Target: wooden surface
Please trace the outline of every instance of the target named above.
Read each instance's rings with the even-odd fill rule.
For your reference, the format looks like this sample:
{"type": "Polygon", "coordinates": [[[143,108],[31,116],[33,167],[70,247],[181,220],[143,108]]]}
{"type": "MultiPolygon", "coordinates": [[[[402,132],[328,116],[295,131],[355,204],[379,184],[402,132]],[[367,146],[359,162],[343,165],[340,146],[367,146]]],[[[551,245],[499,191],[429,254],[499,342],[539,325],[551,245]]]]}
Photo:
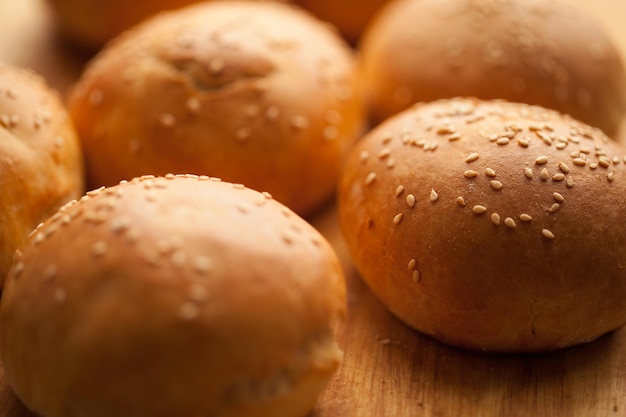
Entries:
{"type": "MultiPolygon", "coordinates": [[[[337,250],[346,272],[349,294],[349,313],[343,343],[346,358],[320,399],[317,407],[310,417],[448,417],[467,416],[476,417],[579,416],[589,417],[626,416],[626,328],[589,344],[549,354],[505,356],[482,355],[445,346],[408,328],[389,314],[372,295],[359,278],[350,261],[339,232],[333,207],[312,221],[328,238],[337,250]]],[[[43,74],[55,87],[64,93],[79,74],[84,59],[61,45],[56,35],[51,13],[43,0],[0,0],[0,60],[31,68],[43,74]]],[[[626,0],[571,0],[584,6],[601,21],[617,42],[626,58],[626,0]]],[[[0,364],[0,417],[34,417],[18,401],[7,386],[0,364]]]]}

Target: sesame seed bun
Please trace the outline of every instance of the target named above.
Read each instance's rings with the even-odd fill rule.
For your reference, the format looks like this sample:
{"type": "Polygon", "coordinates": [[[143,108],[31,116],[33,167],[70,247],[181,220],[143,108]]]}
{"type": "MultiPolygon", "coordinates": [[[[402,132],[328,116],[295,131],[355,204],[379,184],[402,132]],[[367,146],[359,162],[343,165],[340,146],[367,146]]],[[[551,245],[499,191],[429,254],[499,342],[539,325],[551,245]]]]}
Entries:
{"type": "Polygon", "coordinates": [[[378,122],[417,102],[462,96],[474,96],[484,99],[502,99],[552,108],[600,129],[613,138],[626,111],[626,73],[619,51],[602,26],[587,13],[564,1],[524,0],[498,0],[494,1],[472,0],[394,0],[382,10],[367,29],[360,46],[364,80],[373,116],[378,122]]]}
{"type": "Polygon", "coordinates": [[[295,3],[310,11],[321,19],[333,24],[337,28],[344,38],[353,44],[357,43],[363,31],[373,17],[382,5],[390,0],[344,0],[340,1],[332,0],[296,0],[295,3]]]}
{"type": "Polygon", "coordinates": [[[15,251],[23,246],[29,234],[36,226],[68,201],[83,194],[83,181],[82,158],[77,135],[59,95],[38,75],[20,68],[0,63],[0,155],[0,181],[2,192],[0,198],[0,288],[4,281],[15,251]]]}
{"type": "Polygon", "coordinates": [[[590,341],[626,323],[626,245],[626,158],[626,151],[599,130],[544,108],[506,102],[459,98],[418,105],[397,115],[370,132],[349,156],[340,184],[338,204],[340,224],[351,255],[363,279],[390,310],[409,325],[444,342],[473,350],[504,352],[548,351],[590,341]]]}
{"type": "MultiPolygon", "coordinates": [[[[47,0],[51,5],[57,19],[58,28],[65,38],[72,44],[89,51],[97,51],[110,40],[124,31],[157,13],[162,11],[176,9],[200,2],[202,0],[135,0],[131,1],[117,0],[47,0]]],[[[290,0],[274,0],[286,2],[290,0]]]]}
{"type": "Polygon", "coordinates": [[[88,181],[91,188],[106,186],[144,174],[165,175],[168,171],[209,175],[267,192],[300,214],[307,215],[316,210],[333,195],[342,161],[362,130],[362,103],[355,88],[354,54],[336,34],[309,14],[292,6],[268,2],[208,2],[159,16],[128,33],[96,57],[79,82],[69,100],[69,106],[85,148],[88,181]]]}
{"type": "Polygon", "coordinates": [[[105,189],[94,190],[79,201],[66,206],[36,230],[13,267],[4,292],[0,311],[2,360],[8,383],[28,408],[42,417],[201,416],[301,417],[309,411],[342,357],[335,336],[345,314],[345,286],[341,267],[331,247],[317,231],[291,211],[267,195],[236,185],[201,177],[168,175],[164,178],[146,177],[105,189]]]}

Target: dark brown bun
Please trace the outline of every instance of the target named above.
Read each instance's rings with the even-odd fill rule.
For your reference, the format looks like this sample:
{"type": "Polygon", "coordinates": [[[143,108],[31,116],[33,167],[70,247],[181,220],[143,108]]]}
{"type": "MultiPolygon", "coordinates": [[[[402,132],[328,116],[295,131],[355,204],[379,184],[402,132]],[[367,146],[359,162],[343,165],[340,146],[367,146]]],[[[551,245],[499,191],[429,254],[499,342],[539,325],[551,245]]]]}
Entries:
{"type": "Polygon", "coordinates": [[[338,200],[340,224],[348,247],[360,274],[375,294],[397,316],[411,326],[447,343],[475,350],[506,352],[546,351],[590,341],[626,323],[626,223],[626,150],[597,130],[551,110],[500,101],[482,101],[471,99],[450,99],[419,105],[395,116],[368,134],[351,153],[341,180],[338,200]]]}
{"type": "Polygon", "coordinates": [[[3,294],[0,314],[2,359],[8,383],[27,407],[42,417],[198,416],[303,417],[311,408],[342,358],[335,334],[345,315],[345,286],[341,267],[331,247],[315,229],[291,211],[266,195],[237,185],[195,176],[169,176],[158,178],[147,177],[92,192],[78,202],[67,205],[37,230],[15,263],[3,294]]]}
{"type": "Polygon", "coordinates": [[[0,181],[2,193],[0,199],[0,288],[4,281],[15,251],[23,246],[29,234],[35,227],[67,202],[78,197],[84,192],[83,183],[82,157],[76,132],[58,93],[49,87],[41,77],[29,71],[0,63],[0,155],[0,181]]]}
{"type": "MultiPolygon", "coordinates": [[[[105,43],[126,30],[157,13],[163,11],[176,9],[200,2],[200,0],[133,0],[129,1],[121,0],[48,0],[52,7],[58,22],[58,28],[68,41],[84,49],[94,51],[100,49],[105,43]]],[[[276,0],[280,1],[290,1],[288,0],[276,0]]]]}
{"type": "Polygon", "coordinates": [[[322,20],[332,23],[339,31],[345,39],[354,44],[357,43],[363,31],[369,23],[372,18],[383,4],[387,3],[389,0],[295,0],[295,3],[310,11],[322,20]]]}
{"type": "Polygon", "coordinates": [[[458,96],[474,96],[484,99],[501,99],[552,108],[603,130],[613,138],[626,111],[626,75],[622,59],[615,45],[596,21],[588,14],[563,1],[525,0],[498,0],[494,1],[470,0],[395,0],[382,10],[366,32],[361,45],[364,83],[374,118],[380,121],[418,102],[458,96]]]}
{"type": "Polygon", "coordinates": [[[113,185],[121,180],[147,174],[164,175],[170,171],[210,175],[267,192],[303,216],[317,210],[334,192],[341,164],[361,132],[363,121],[362,102],[357,94],[354,55],[339,36],[309,14],[290,5],[268,2],[233,2],[204,3],[159,16],[128,33],[97,56],[80,80],[69,101],[70,111],[77,125],[85,150],[88,182],[91,188],[113,185]]]}

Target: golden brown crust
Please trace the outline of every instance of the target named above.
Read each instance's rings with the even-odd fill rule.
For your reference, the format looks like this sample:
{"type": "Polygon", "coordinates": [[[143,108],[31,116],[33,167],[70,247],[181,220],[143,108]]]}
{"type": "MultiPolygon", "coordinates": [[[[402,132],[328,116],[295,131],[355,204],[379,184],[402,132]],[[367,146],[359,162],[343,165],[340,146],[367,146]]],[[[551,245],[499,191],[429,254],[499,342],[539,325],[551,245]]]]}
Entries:
{"type": "Polygon", "coordinates": [[[17,259],[3,295],[1,314],[2,357],[8,381],[27,407],[46,417],[182,416],[214,415],[227,416],[301,416],[308,412],[342,357],[334,336],[345,315],[345,286],[341,267],[331,247],[315,229],[271,197],[240,186],[200,177],[170,176],[163,178],[141,178],[109,189],[97,190],[61,210],[34,233],[21,258],[17,259]]]}
{"type": "MultiPolygon", "coordinates": [[[[102,1],[98,0],[49,0],[57,17],[59,29],[68,41],[87,50],[96,51],[102,47],[110,40],[126,30],[159,12],[181,8],[201,1],[198,0],[135,0],[131,1],[117,0],[102,1]]],[[[288,0],[273,0],[277,1],[290,1],[288,0]]]]}
{"type": "Polygon", "coordinates": [[[0,203],[0,287],[4,280],[16,249],[21,248],[31,230],[65,203],[81,195],[83,191],[82,157],[76,132],[57,92],[52,90],[43,79],[31,72],[4,64],[0,64],[0,165],[0,180],[2,192],[0,203]]]}
{"type": "Polygon", "coordinates": [[[475,96],[485,99],[501,99],[539,105],[559,111],[604,130],[610,136],[614,136],[626,109],[626,76],[622,59],[617,48],[601,27],[588,15],[563,1],[521,0],[486,1],[482,0],[421,0],[396,0],[383,10],[368,29],[361,45],[364,78],[375,119],[379,121],[417,102],[459,96],[475,96]]]}
{"type": "Polygon", "coordinates": [[[70,99],[70,109],[85,148],[88,179],[91,187],[116,184],[120,180],[146,174],[163,175],[169,172],[205,174],[271,193],[278,200],[304,216],[313,212],[333,194],[341,163],[362,129],[361,102],[356,92],[353,54],[336,35],[303,11],[278,3],[217,2],[202,4],[158,17],[126,35],[96,58],[82,78],[70,99]]]}
{"type": "Polygon", "coordinates": [[[623,219],[626,214],[626,151],[595,129],[543,108],[504,102],[483,102],[471,99],[451,99],[415,106],[377,127],[357,145],[346,164],[339,191],[339,221],[352,257],[364,280],[389,309],[408,324],[447,343],[477,350],[510,352],[551,350],[591,340],[626,323],[625,229],[623,219]]]}

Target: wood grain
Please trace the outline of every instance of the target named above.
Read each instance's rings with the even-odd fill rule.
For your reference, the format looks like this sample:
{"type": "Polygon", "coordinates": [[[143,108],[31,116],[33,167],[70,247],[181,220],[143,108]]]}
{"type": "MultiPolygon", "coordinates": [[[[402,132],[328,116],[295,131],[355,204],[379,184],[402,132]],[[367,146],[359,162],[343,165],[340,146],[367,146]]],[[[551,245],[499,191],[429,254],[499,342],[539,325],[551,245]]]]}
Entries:
{"type": "MultiPolygon", "coordinates": [[[[330,241],[336,249],[346,273],[349,295],[349,315],[342,342],[345,353],[344,361],[321,397],[311,417],[454,417],[461,416],[484,417],[546,417],[550,416],[591,417],[626,416],[626,329],[619,330],[592,343],[553,353],[538,355],[495,356],[468,352],[443,345],[412,330],[389,314],[363,284],[351,263],[339,231],[334,207],[327,210],[311,221],[330,241]]],[[[51,13],[44,0],[0,0],[0,60],[31,68],[44,75],[55,88],[64,93],[80,72],[86,57],[78,56],[65,48],[55,34],[51,13]]],[[[605,25],[626,57],[626,0],[570,0],[585,7],[605,25]]],[[[17,399],[8,386],[0,363],[0,417],[34,417],[17,399]]]]}

